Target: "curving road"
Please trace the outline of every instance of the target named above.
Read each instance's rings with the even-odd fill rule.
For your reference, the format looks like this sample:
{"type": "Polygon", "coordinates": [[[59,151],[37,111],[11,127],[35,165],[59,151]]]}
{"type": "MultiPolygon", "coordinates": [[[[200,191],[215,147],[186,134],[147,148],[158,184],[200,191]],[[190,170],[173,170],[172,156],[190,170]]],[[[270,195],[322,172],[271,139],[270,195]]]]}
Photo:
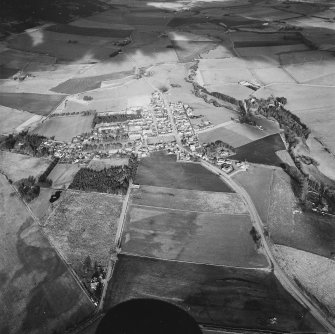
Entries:
{"type": "Polygon", "coordinates": [[[263,224],[260,218],[253,202],[246,190],[218,168],[202,160],[201,164],[210,171],[220,176],[221,179],[226,183],[237,193],[242,197],[249,210],[252,221],[257,231],[261,237],[264,252],[272,266],[276,277],[282,285],[295,299],[307,308],[310,312],[324,327],[329,333],[335,333],[335,327],[327,318],[318,306],[314,305],[310,300],[286,275],[277,262],[273,254],[263,231],[263,224]]]}

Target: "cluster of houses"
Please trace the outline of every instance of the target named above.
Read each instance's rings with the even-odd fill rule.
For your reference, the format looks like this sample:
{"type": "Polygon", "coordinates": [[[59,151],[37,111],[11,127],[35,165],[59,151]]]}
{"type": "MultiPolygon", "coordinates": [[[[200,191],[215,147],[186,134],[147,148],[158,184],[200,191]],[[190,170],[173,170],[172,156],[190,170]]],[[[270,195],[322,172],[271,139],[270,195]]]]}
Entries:
{"type": "Polygon", "coordinates": [[[159,92],[154,92],[152,95],[151,101],[151,105],[154,119],[158,134],[161,135],[169,134],[173,132],[172,127],[172,125],[169,119],[168,111],[162,98],[159,92]]]}

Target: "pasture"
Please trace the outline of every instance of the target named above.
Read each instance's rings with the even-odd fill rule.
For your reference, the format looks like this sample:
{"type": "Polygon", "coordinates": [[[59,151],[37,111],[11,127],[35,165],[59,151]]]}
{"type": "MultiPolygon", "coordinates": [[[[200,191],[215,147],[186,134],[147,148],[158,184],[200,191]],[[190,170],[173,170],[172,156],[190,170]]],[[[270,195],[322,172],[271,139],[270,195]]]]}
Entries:
{"type": "Polygon", "coordinates": [[[176,156],[172,155],[166,155],[163,153],[155,153],[151,155],[151,157],[142,159],[140,162],[135,180],[135,183],[142,185],[147,185],[172,188],[183,189],[221,192],[235,192],[227,186],[218,176],[213,174],[198,163],[194,163],[176,162],[176,156]]]}
{"type": "Polygon", "coordinates": [[[79,170],[81,168],[77,165],[73,164],[62,164],[58,163],[52,170],[48,177],[48,178],[52,180],[52,188],[57,189],[67,189],[68,187],[72,182],[74,177],[79,170]]]}
{"type": "Polygon", "coordinates": [[[47,169],[51,162],[50,160],[43,158],[39,158],[33,157],[26,155],[4,151],[0,151],[0,169],[6,174],[8,178],[15,182],[23,178],[27,178],[30,176],[38,177],[47,169]]]}
{"type": "Polygon", "coordinates": [[[296,198],[292,190],[291,181],[289,176],[283,171],[279,170],[274,173],[273,181],[271,187],[271,195],[269,201],[268,217],[267,224],[272,239],[274,243],[302,250],[330,258],[335,254],[335,245],[333,241],[335,237],[335,221],[334,217],[328,216],[323,216],[317,213],[311,212],[304,212],[298,207],[296,198]]]}
{"type": "Polygon", "coordinates": [[[65,98],[65,95],[35,94],[37,93],[12,93],[0,92],[0,104],[9,108],[26,111],[31,113],[45,116],[49,114],[53,109],[57,107],[60,102],[65,98]]]}
{"type": "Polygon", "coordinates": [[[0,134],[8,134],[14,132],[15,129],[23,123],[27,121],[33,117],[34,115],[30,113],[9,108],[2,106],[0,106],[0,134]]]}
{"type": "Polygon", "coordinates": [[[73,137],[81,134],[90,132],[92,128],[92,124],[94,116],[92,115],[85,116],[79,115],[75,115],[73,116],[58,116],[50,118],[43,122],[39,127],[34,130],[34,133],[44,136],[49,138],[54,136],[56,140],[71,142],[73,137]]]}
{"type": "Polygon", "coordinates": [[[182,210],[234,215],[248,214],[247,208],[238,194],[234,193],[214,192],[170,188],[147,186],[140,186],[140,188],[132,190],[131,199],[133,204],[147,206],[168,208],[178,210],[182,210]]]}
{"type": "Polygon", "coordinates": [[[95,193],[86,193],[67,190],[60,200],[61,201],[45,223],[43,228],[53,243],[62,254],[66,260],[81,278],[83,273],[82,269],[86,257],[90,256],[93,265],[95,261],[100,265],[106,268],[112,252],[114,252],[115,243],[115,235],[121,211],[122,201],[122,197],[95,193]]]}
{"type": "Polygon", "coordinates": [[[0,214],[1,230],[5,237],[0,244],[1,254],[0,268],[2,288],[0,292],[0,304],[1,314],[0,333],[50,333],[58,331],[64,332],[90,316],[94,310],[93,304],[76,281],[38,226],[31,218],[26,208],[6,180],[4,176],[0,174],[0,214]]]}
{"type": "Polygon", "coordinates": [[[270,165],[279,166],[282,162],[278,156],[274,153],[277,151],[286,149],[284,144],[279,134],[274,134],[254,141],[248,144],[242,146],[235,149],[236,153],[229,158],[240,161],[247,161],[252,163],[270,165]]]}
{"type": "Polygon", "coordinates": [[[287,293],[269,272],[256,270],[247,270],[225,267],[182,263],[130,256],[121,254],[114,270],[114,274],[107,291],[105,306],[105,310],[121,302],[134,298],[156,298],[173,303],[189,312],[198,323],[223,327],[231,327],[269,330],[313,332],[324,330],[310,314],[287,293]],[[271,323],[269,319],[275,316],[279,320],[275,323],[271,323]]]}
{"type": "Polygon", "coordinates": [[[264,255],[258,253],[250,232],[252,225],[248,214],[240,215],[229,215],[191,212],[132,205],[127,216],[127,222],[123,233],[122,246],[122,253],[172,260],[219,265],[253,268],[268,268],[268,263],[264,255]]]}

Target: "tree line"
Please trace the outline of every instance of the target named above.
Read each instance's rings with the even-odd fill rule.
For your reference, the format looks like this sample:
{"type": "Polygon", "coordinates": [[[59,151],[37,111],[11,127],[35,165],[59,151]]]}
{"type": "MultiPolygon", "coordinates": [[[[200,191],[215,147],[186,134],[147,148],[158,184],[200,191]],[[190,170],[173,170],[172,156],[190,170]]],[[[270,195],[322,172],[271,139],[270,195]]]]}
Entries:
{"type": "Polygon", "coordinates": [[[138,119],[142,117],[140,112],[135,113],[137,114],[126,114],[124,113],[120,114],[102,115],[98,115],[96,114],[93,121],[93,126],[95,126],[97,124],[104,123],[123,122],[130,120],[138,119]]]}

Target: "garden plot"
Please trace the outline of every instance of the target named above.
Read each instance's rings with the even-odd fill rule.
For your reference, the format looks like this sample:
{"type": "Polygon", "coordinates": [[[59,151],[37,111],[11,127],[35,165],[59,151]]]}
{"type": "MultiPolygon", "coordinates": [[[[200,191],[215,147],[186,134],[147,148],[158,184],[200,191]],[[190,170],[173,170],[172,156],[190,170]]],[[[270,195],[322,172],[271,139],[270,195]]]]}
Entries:
{"type": "Polygon", "coordinates": [[[0,106],[0,134],[7,134],[11,133],[19,126],[33,117],[34,115],[30,113],[9,108],[2,106],[0,106]]]}
{"type": "Polygon", "coordinates": [[[222,140],[221,141],[230,145],[234,147],[238,147],[246,144],[251,142],[252,140],[249,138],[230,130],[223,126],[213,129],[205,130],[198,133],[199,141],[201,144],[206,143],[214,142],[218,140],[222,140]]]}
{"type": "Polygon", "coordinates": [[[34,130],[34,133],[44,136],[49,138],[54,136],[56,140],[71,142],[74,137],[83,133],[87,133],[91,131],[94,116],[90,115],[86,116],[79,115],[77,116],[58,116],[50,118],[45,121],[39,127],[34,130]]]}
{"type": "Polygon", "coordinates": [[[141,256],[146,256],[163,259],[182,261],[201,264],[226,265],[237,267],[260,268],[267,268],[268,264],[264,255],[257,253],[254,242],[250,233],[252,226],[249,215],[227,215],[181,211],[132,205],[129,211],[121,245],[123,253],[141,256]]]}
{"type": "Polygon", "coordinates": [[[1,314],[0,333],[40,333],[65,332],[93,314],[94,310],[94,305],[77,282],[48,240],[34,221],[23,203],[18,197],[3,175],[0,175],[0,220],[3,237],[0,244],[1,256],[0,267],[2,287],[0,293],[0,304],[1,314]]]}
{"type": "Polygon", "coordinates": [[[248,214],[247,208],[239,195],[235,193],[212,192],[192,190],[170,188],[150,186],[142,186],[137,189],[132,189],[131,198],[133,204],[141,206],[147,206],[167,208],[178,210],[182,210],[213,213],[222,214],[237,215],[248,214]]]}
{"type": "Polygon", "coordinates": [[[52,110],[58,106],[65,97],[65,95],[58,95],[27,93],[12,93],[0,92],[0,104],[6,107],[25,111],[40,115],[48,115],[52,110]]]}
{"type": "Polygon", "coordinates": [[[8,152],[6,151],[0,151],[0,170],[10,179],[15,182],[23,178],[28,178],[29,176],[38,177],[47,169],[51,162],[50,160],[42,158],[37,158],[26,155],[8,152]]]}
{"type": "Polygon", "coordinates": [[[79,275],[83,274],[83,264],[88,255],[91,259],[92,263],[96,262],[104,267],[107,267],[112,250],[114,252],[116,232],[122,205],[122,197],[95,193],[88,193],[71,191],[67,190],[65,195],[62,195],[61,201],[55,210],[49,217],[44,226],[44,230],[47,234],[53,243],[62,254],[66,260],[79,275]]]}

